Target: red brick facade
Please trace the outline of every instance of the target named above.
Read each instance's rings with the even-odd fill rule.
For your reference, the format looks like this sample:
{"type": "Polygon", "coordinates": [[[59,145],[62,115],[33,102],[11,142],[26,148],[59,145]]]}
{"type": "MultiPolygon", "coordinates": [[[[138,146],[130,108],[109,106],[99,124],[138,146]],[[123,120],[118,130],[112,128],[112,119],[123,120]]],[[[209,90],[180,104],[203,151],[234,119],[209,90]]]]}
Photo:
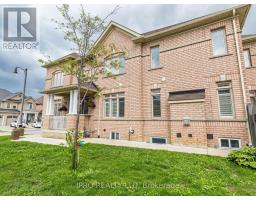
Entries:
{"type": "MultiPolygon", "coordinates": [[[[165,36],[148,42],[136,43],[131,35],[117,27],[112,28],[102,42],[107,43],[113,43],[118,47],[120,51],[125,52],[125,73],[117,76],[115,80],[108,78],[101,78],[95,85],[105,86],[104,94],[123,92],[125,95],[125,116],[121,118],[105,118],[103,97],[95,99],[96,107],[91,110],[90,116],[83,116],[80,124],[80,128],[89,128],[100,134],[100,137],[109,138],[112,131],[120,133],[120,139],[128,140],[130,127],[135,130],[134,134],[132,134],[130,139],[136,141],[143,141],[150,142],[151,137],[155,136],[159,136],[167,138],[168,143],[193,146],[200,146],[219,147],[219,138],[231,138],[240,139],[242,145],[248,144],[249,140],[241,79],[234,32],[233,20],[235,20],[239,45],[239,52],[242,64],[246,93],[246,98],[249,103],[250,97],[250,90],[256,90],[256,84],[255,80],[256,74],[256,43],[252,43],[242,44],[241,32],[240,28],[239,17],[223,19],[219,21],[194,28],[190,30],[165,36]],[[219,81],[223,81],[223,76],[226,81],[230,81],[232,90],[234,117],[231,119],[224,119],[220,117],[217,89],[219,81]],[[227,54],[219,57],[214,57],[212,50],[211,30],[218,28],[225,28],[227,48],[227,54]],[[169,102],[169,92],[194,90],[196,89],[205,89],[205,98],[199,101],[169,102]],[[161,99],[161,117],[155,118],[152,115],[152,104],[151,89],[160,89],[161,99]],[[151,67],[150,47],[159,46],[160,52],[160,68],[152,70],[151,67]],[[243,61],[243,48],[250,48],[253,66],[252,68],[244,68],[243,61]],[[190,117],[190,126],[184,126],[183,121],[184,117],[190,117]],[[213,134],[213,139],[207,139],[207,134],[213,134]]],[[[54,66],[47,69],[46,89],[50,87],[51,74],[56,70],[54,66]]],[[[75,117],[67,116],[66,128],[74,126],[75,117]]],[[[49,116],[44,116],[44,128],[49,128],[49,116]]],[[[65,76],[64,84],[71,84],[73,80],[69,76],[65,76]]],[[[47,105],[47,95],[45,95],[44,104],[47,105]]]]}

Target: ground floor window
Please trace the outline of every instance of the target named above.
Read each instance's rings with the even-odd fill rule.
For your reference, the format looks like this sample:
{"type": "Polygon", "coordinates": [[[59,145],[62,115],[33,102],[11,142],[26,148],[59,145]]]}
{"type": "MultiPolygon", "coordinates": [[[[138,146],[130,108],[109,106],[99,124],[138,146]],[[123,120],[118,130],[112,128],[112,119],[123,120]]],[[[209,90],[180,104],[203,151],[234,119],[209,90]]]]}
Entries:
{"type": "Polygon", "coordinates": [[[165,144],[167,143],[167,138],[163,137],[151,137],[151,143],[165,144]]]}
{"type": "Polygon", "coordinates": [[[124,93],[114,93],[116,94],[105,95],[104,98],[104,114],[106,118],[109,117],[119,118],[120,117],[124,117],[125,113],[125,100],[124,93]]]}
{"type": "Polygon", "coordinates": [[[115,140],[119,140],[120,138],[120,133],[116,132],[111,132],[111,139],[115,140]]]}
{"type": "Polygon", "coordinates": [[[220,138],[219,141],[219,146],[222,148],[240,148],[241,144],[240,139],[223,138],[220,138]]]}

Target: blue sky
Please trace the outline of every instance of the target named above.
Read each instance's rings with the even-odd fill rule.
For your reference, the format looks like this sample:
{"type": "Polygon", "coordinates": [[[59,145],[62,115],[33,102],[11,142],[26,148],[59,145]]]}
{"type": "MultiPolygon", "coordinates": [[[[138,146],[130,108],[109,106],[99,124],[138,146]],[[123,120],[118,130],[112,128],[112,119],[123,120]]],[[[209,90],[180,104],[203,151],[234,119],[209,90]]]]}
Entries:
{"type": "MultiPolygon", "coordinates": [[[[36,98],[42,95],[38,92],[44,89],[45,68],[44,70],[37,61],[43,55],[49,55],[52,59],[57,58],[69,53],[72,46],[63,39],[63,35],[60,30],[55,30],[55,25],[51,20],[52,18],[61,19],[58,13],[55,5],[36,5],[38,14],[40,37],[40,51],[25,52],[23,51],[16,51],[0,52],[0,88],[4,88],[14,92],[21,91],[23,86],[23,76],[21,72],[18,76],[12,73],[15,66],[26,67],[28,68],[28,75],[27,90],[26,94],[36,98]]],[[[185,21],[217,11],[235,6],[236,5],[217,5],[213,4],[205,5],[173,5],[122,5],[117,14],[112,17],[113,20],[126,26],[140,33],[185,21]]],[[[249,14],[243,30],[243,34],[256,34],[256,29],[255,23],[256,15],[256,5],[253,5],[249,14]]],[[[86,5],[86,8],[91,14],[103,17],[113,9],[115,5],[86,5]]],[[[78,13],[79,5],[71,5],[73,13],[78,13]]],[[[2,7],[0,4],[0,19],[2,19],[2,7]]],[[[2,20],[0,20],[0,24],[1,32],[3,25],[2,20]]],[[[0,32],[0,38],[2,38],[1,34],[0,32]]]]}

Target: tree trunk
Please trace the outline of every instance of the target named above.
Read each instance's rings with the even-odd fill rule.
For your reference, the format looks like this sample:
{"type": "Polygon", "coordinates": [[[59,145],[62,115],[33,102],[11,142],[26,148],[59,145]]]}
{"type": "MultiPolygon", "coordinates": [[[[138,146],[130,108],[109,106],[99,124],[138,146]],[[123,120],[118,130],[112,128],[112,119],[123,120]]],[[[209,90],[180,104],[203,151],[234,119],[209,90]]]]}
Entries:
{"type": "Polygon", "coordinates": [[[78,165],[78,149],[77,145],[78,135],[79,128],[80,112],[80,91],[81,89],[80,82],[78,79],[78,89],[77,102],[77,106],[76,123],[75,129],[74,144],[73,150],[72,163],[72,169],[77,169],[78,165]]]}

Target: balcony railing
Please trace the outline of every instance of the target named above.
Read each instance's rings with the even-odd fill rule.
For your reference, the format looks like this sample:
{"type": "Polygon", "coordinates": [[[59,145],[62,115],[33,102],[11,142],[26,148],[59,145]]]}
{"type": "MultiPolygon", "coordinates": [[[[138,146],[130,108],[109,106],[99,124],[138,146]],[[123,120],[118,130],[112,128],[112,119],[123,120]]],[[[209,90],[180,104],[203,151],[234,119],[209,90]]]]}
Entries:
{"type": "Polygon", "coordinates": [[[66,116],[51,116],[50,119],[50,129],[63,130],[65,129],[66,120],[66,116]]]}

